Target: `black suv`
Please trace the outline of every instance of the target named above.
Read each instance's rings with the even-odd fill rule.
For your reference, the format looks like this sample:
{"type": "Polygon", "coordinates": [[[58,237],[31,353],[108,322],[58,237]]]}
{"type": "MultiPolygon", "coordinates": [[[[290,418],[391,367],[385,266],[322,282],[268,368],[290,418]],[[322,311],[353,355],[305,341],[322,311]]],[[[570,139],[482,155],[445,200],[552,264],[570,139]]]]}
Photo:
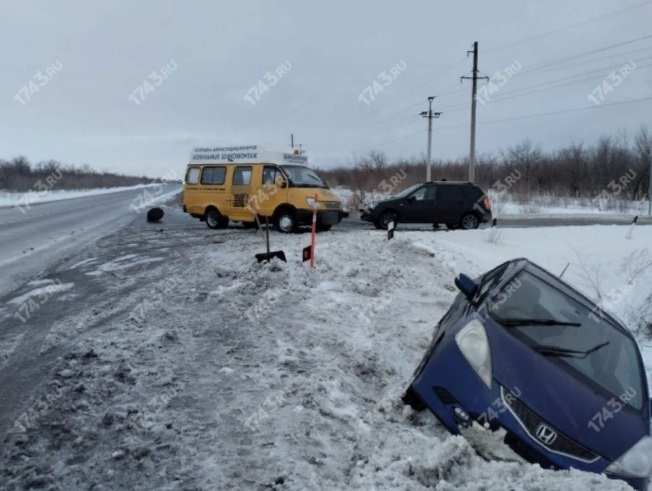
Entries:
{"type": "Polygon", "coordinates": [[[386,228],[390,222],[401,223],[432,223],[435,227],[443,223],[450,229],[476,229],[480,223],[491,221],[492,217],[490,200],[478,186],[469,182],[458,182],[442,180],[415,185],[406,189],[396,196],[378,203],[373,208],[361,210],[361,218],[374,224],[379,229],[386,228]]]}

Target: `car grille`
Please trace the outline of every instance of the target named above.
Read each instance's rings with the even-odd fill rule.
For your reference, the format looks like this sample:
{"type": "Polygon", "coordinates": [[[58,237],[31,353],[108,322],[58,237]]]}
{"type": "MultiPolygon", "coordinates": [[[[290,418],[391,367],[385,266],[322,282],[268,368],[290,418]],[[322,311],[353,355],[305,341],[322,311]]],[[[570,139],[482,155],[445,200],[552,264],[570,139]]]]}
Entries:
{"type": "Polygon", "coordinates": [[[338,210],[340,209],[340,202],[338,201],[323,201],[319,202],[323,205],[323,207],[327,209],[338,210]]]}
{"type": "Polygon", "coordinates": [[[505,389],[501,386],[501,393],[504,405],[509,408],[518,421],[532,439],[552,452],[560,454],[590,463],[594,462],[600,458],[599,456],[574,441],[551,426],[542,418],[528,407],[519,399],[512,394],[507,397],[505,389]],[[542,441],[536,435],[542,424],[556,433],[556,437],[548,444],[542,441]]]}

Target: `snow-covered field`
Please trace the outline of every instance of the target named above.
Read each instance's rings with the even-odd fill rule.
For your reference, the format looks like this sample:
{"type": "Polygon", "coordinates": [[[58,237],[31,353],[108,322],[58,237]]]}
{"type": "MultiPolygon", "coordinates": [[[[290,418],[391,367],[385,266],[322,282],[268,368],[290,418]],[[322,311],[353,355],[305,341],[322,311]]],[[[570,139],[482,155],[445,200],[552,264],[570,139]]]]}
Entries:
{"type": "MultiPolygon", "coordinates": [[[[262,234],[238,229],[215,231],[185,226],[137,236],[133,231],[114,237],[120,248],[92,251],[59,269],[65,283],[100,282],[109,295],[53,325],[41,348],[43,354],[62,350],[53,373],[29,408],[17,418],[12,432],[0,449],[0,480],[8,490],[29,485],[59,489],[280,489],[513,490],[627,489],[624,484],[577,471],[550,471],[518,462],[483,460],[463,437],[451,436],[428,412],[416,413],[403,406],[399,398],[429,342],[433,327],[455,297],[454,276],[462,271],[474,276],[510,258],[525,256],[558,273],[570,262],[565,278],[624,318],[645,344],[646,324],[652,322],[651,227],[638,227],[628,240],[626,227],[613,226],[507,229],[498,237],[490,230],[443,232],[397,232],[394,241],[386,242],[384,233],[367,230],[335,230],[318,235],[317,269],[312,271],[299,261],[309,235],[272,235],[272,249],[284,249],[290,262],[257,265],[253,254],[265,250],[262,234]]],[[[73,303],[81,292],[77,286],[67,289],[57,301],[73,303]]]]}
{"type": "Polygon", "coordinates": [[[39,203],[45,202],[65,200],[75,198],[99,195],[144,188],[160,187],[162,185],[154,183],[155,184],[142,184],[131,186],[77,190],[59,190],[43,191],[13,192],[0,189],[0,207],[7,206],[20,206],[24,207],[39,203]]]}
{"type": "Polygon", "coordinates": [[[633,201],[621,199],[586,199],[549,196],[533,196],[529,201],[520,201],[509,195],[489,192],[494,204],[494,213],[498,216],[516,215],[521,216],[558,215],[585,215],[606,214],[627,215],[631,216],[648,214],[648,201],[633,201]]]}

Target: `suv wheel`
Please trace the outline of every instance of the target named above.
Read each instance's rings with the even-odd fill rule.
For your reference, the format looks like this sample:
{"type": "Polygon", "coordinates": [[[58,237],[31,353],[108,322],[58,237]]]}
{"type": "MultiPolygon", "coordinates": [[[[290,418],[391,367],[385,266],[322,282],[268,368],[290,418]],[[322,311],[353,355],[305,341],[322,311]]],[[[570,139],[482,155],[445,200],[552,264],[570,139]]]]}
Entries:
{"type": "Polygon", "coordinates": [[[465,230],[477,229],[479,225],[479,221],[476,215],[470,213],[463,216],[461,220],[461,228],[465,230]]]}
{"type": "Polygon", "coordinates": [[[276,229],[284,233],[290,233],[294,231],[296,227],[296,220],[295,216],[293,212],[289,210],[285,211],[285,210],[278,213],[275,218],[274,224],[276,229]]]}
{"type": "Polygon", "coordinates": [[[395,212],[391,211],[387,211],[382,214],[380,218],[379,223],[381,229],[387,229],[390,222],[394,222],[396,226],[397,222],[397,215],[395,212]]]}

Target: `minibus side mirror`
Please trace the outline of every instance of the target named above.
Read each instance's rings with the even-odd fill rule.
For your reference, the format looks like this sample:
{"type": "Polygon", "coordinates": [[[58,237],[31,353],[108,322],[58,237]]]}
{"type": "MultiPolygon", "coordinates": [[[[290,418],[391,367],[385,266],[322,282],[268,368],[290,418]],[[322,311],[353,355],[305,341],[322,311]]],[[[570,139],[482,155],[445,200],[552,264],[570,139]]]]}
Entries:
{"type": "Polygon", "coordinates": [[[285,179],[281,176],[277,176],[275,180],[275,183],[278,187],[283,188],[287,187],[287,183],[285,179]]]}

